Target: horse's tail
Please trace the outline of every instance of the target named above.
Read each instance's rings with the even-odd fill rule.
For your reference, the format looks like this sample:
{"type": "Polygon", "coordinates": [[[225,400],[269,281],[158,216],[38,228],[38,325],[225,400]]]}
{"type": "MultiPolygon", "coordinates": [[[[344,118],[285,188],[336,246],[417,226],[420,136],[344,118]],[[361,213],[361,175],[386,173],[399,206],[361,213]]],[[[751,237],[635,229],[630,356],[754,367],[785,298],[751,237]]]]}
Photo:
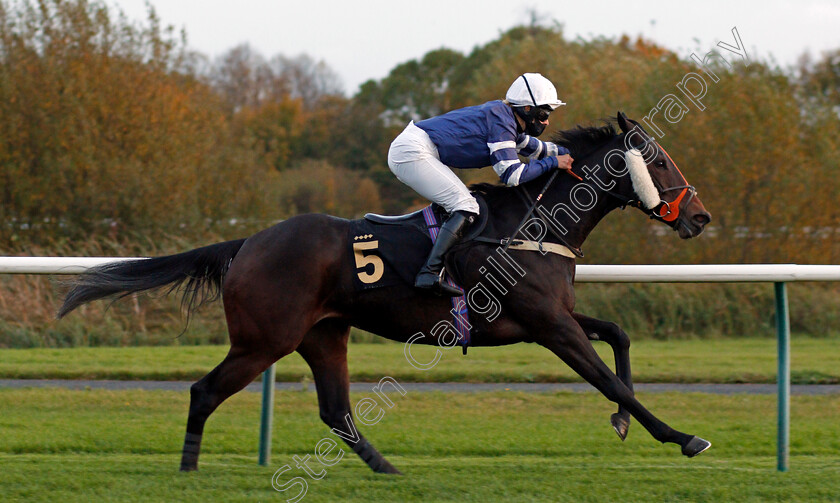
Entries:
{"type": "Polygon", "coordinates": [[[59,319],[81,305],[91,301],[108,297],[121,298],[137,292],[152,290],[171,285],[166,294],[180,289],[182,296],[181,303],[188,316],[196,307],[219,298],[224,277],[232,260],[243,245],[245,238],[216,244],[169,256],[110,263],[91,268],[69,283],[73,286],[66,296],[64,302],[57,315],[59,319]]]}

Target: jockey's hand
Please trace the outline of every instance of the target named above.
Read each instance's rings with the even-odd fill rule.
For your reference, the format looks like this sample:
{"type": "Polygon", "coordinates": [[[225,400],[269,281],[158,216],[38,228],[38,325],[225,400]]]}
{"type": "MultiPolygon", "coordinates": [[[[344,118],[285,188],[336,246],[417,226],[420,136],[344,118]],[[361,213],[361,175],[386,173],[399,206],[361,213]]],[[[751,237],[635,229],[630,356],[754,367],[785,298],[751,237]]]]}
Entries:
{"type": "Polygon", "coordinates": [[[566,154],[565,155],[557,156],[556,158],[558,162],[558,169],[569,171],[571,170],[573,161],[574,159],[570,155],[566,154]]]}

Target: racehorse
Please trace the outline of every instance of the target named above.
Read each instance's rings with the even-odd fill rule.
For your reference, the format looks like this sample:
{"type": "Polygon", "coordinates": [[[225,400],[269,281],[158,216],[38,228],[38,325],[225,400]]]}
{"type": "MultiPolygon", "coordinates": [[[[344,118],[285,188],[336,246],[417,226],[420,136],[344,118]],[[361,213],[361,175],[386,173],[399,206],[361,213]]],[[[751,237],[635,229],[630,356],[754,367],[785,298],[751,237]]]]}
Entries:
{"type": "MultiPolygon", "coordinates": [[[[429,331],[438,321],[451,319],[449,299],[418,290],[408,283],[364,291],[353,287],[357,272],[347,251],[352,249],[349,220],[318,214],[296,216],[245,239],[225,242],[174,255],[98,266],[77,277],[59,312],[59,319],[83,303],[106,297],[121,296],[167,286],[180,291],[187,314],[204,302],[222,296],[231,346],[222,363],[193,385],[180,470],[196,470],[205,421],[223,401],[246,386],[277,360],[297,350],[310,366],[316,385],[321,419],[332,429],[353,431],[346,350],[351,326],[403,343],[421,331],[425,336],[416,343],[444,345],[445,333],[429,331]]],[[[574,177],[547,174],[516,188],[483,184],[474,187],[491,208],[480,240],[465,241],[446,258],[446,267],[466,290],[482,281],[482,265],[491,257],[512,259],[523,274],[507,284],[495,317],[472,316],[472,346],[497,346],[529,341],[546,347],[618,407],[610,422],[621,439],[625,440],[632,415],[659,442],[679,444],[682,453],[692,458],[712,445],[699,437],[677,431],[655,417],[634,397],[629,358],[629,337],[619,326],[574,312],[575,255],[598,222],[613,209],[633,206],[677,231],[683,240],[699,235],[712,218],[668,154],[639,124],[619,112],[616,121],[620,132],[609,122],[601,127],[580,127],[558,133],[553,141],[571,149],[574,177]],[[534,249],[562,245],[569,254],[524,251],[508,245],[527,231],[520,225],[530,205],[528,233],[543,243],[534,249]],[[616,373],[602,361],[589,341],[601,340],[613,347],[616,373]]],[[[359,432],[343,439],[375,472],[400,473],[359,432]]]]}

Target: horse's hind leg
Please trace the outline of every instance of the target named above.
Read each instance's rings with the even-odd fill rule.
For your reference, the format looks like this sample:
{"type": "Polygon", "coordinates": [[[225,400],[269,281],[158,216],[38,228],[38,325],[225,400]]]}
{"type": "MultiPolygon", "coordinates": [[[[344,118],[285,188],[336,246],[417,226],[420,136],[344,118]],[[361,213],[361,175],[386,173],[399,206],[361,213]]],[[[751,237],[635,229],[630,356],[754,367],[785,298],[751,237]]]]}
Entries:
{"type": "MultiPolygon", "coordinates": [[[[632,393],[633,389],[629,355],[630,340],[628,335],[615,323],[600,320],[577,313],[571,314],[585,332],[589,340],[600,340],[610,345],[613,350],[616,366],[616,373],[619,378],[632,393]]],[[[619,405],[617,413],[611,416],[611,424],[622,441],[626,438],[630,423],[630,414],[623,406],[619,405]]]]}
{"type": "Polygon", "coordinates": [[[202,435],[206,420],[223,401],[244,388],[273,363],[296,349],[310,325],[305,316],[287,317],[282,322],[274,319],[270,305],[250,303],[246,309],[242,301],[234,301],[236,292],[232,291],[226,298],[226,315],[232,344],[229,353],[217,367],[191,387],[191,399],[181,466],[182,471],[196,470],[202,435]],[[255,313],[261,317],[257,319],[255,313]]]}
{"type": "Polygon", "coordinates": [[[255,320],[252,313],[271,313],[266,306],[252,304],[246,309],[243,302],[233,302],[235,291],[226,297],[225,307],[232,348],[223,361],[209,373],[191,387],[191,396],[187,428],[180,470],[185,471],[196,470],[203,430],[207,419],[222,402],[245,387],[274,362],[293,351],[302,338],[306,330],[306,322],[302,319],[288,319],[285,324],[265,317],[255,320]],[[275,333],[268,329],[277,329],[275,333]]]}
{"type": "Polygon", "coordinates": [[[347,362],[347,345],[350,328],[346,322],[336,319],[326,319],[315,325],[307,334],[297,350],[311,367],[317,391],[321,419],[329,427],[347,435],[339,435],[367,464],[374,472],[400,474],[398,470],[393,466],[358,432],[352,419],[349,395],[349,382],[347,362]]]}
{"type": "Polygon", "coordinates": [[[224,307],[232,348],[223,362],[191,388],[191,400],[181,470],[196,470],[203,427],[209,415],[226,399],[243,388],[274,362],[295,350],[315,323],[324,315],[325,296],[333,293],[338,283],[334,272],[343,262],[345,230],[332,219],[313,215],[290,220],[253,236],[246,241],[231,264],[224,281],[223,292],[224,307]]]}
{"type": "Polygon", "coordinates": [[[203,378],[191,386],[191,397],[187,427],[180,468],[181,471],[191,471],[196,470],[204,426],[209,416],[224,400],[244,388],[277,359],[270,352],[247,350],[234,346],[222,362],[203,378]]]}

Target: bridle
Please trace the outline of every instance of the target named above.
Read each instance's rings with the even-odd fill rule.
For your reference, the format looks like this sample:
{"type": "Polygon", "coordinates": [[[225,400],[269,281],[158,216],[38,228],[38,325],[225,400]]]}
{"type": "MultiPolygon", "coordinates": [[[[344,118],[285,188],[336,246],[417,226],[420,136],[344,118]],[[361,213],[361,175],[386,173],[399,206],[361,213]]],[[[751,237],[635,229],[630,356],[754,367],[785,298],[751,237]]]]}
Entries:
{"type": "Polygon", "coordinates": [[[648,145],[652,143],[658,149],[662,151],[673,165],[682,179],[683,185],[662,188],[658,182],[651,177],[660,197],[660,203],[653,208],[646,208],[641,201],[610,190],[603,191],[621,202],[620,206],[623,210],[627,206],[632,206],[638,208],[652,219],[659,219],[675,229],[682,207],[687,206],[697,194],[696,188],[688,183],[676,164],[664,148],[655,141],[652,137],[648,136],[646,140],[637,145],[630,146],[640,152],[648,145]],[[668,192],[672,192],[677,190],[681,192],[671,201],[667,201],[662,197],[668,192]]]}
{"type": "MultiPolygon", "coordinates": [[[[655,141],[652,137],[648,136],[646,140],[638,145],[631,145],[631,147],[641,152],[643,148],[652,143],[665,154],[679,174],[685,184],[664,188],[651,177],[660,197],[660,203],[653,208],[646,208],[639,199],[629,197],[611,190],[603,190],[606,194],[619,200],[622,210],[627,206],[636,207],[653,219],[661,220],[675,230],[680,223],[687,228],[686,223],[678,221],[682,207],[687,206],[697,194],[696,188],[688,183],[676,164],[664,148],[655,141]],[[680,190],[679,194],[671,201],[666,201],[663,197],[666,193],[680,190]]],[[[533,213],[542,196],[553,182],[559,171],[555,171],[550,178],[538,196],[534,199],[523,187],[517,193],[529,209],[512,238],[516,237],[526,221],[533,213]]],[[[554,223],[544,217],[541,212],[537,212],[537,218],[545,224],[549,232],[578,256],[583,258],[583,252],[578,248],[570,246],[554,223]]],[[[581,178],[569,170],[577,179],[581,178]]]]}
{"type": "MultiPolygon", "coordinates": [[[[697,194],[696,188],[688,183],[676,164],[664,148],[663,149],[651,136],[639,145],[630,146],[641,153],[642,149],[652,143],[665,154],[679,174],[684,184],[663,189],[656,180],[651,179],[660,196],[660,203],[653,208],[648,208],[638,199],[629,197],[611,190],[603,190],[606,194],[619,200],[622,210],[627,206],[636,207],[645,213],[652,219],[659,219],[676,230],[678,223],[688,228],[684,222],[678,221],[683,203],[686,207],[697,194]],[[665,193],[680,190],[680,192],[673,201],[667,201],[662,197],[665,193]]],[[[502,244],[506,249],[517,236],[535,210],[542,197],[553,183],[560,171],[556,170],[551,176],[537,197],[533,198],[524,187],[518,187],[517,193],[529,209],[511,237],[500,240],[485,240],[477,237],[476,240],[502,244]]],[[[542,212],[536,211],[536,218],[544,224],[549,232],[578,257],[584,257],[581,249],[570,245],[566,240],[554,222],[545,218],[542,212]]],[[[580,180],[583,179],[570,169],[570,173],[580,180]]]]}
{"type": "Polygon", "coordinates": [[[672,164],[682,179],[683,185],[674,186],[666,188],[662,188],[656,180],[652,180],[661,198],[666,193],[678,190],[681,190],[674,200],[668,201],[661,199],[659,205],[651,209],[644,208],[640,202],[637,206],[650,216],[653,219],[660,219],[676,229],[676,222],[679,218],[684,198],[685,200],[685,208],[697,194],[696,188],[688,183],[676,164],[666,150],[651,137],[650,137],[638,146],[632,146],[641,152],[641,149],[652,143],[665,155],[672,164]]]}

